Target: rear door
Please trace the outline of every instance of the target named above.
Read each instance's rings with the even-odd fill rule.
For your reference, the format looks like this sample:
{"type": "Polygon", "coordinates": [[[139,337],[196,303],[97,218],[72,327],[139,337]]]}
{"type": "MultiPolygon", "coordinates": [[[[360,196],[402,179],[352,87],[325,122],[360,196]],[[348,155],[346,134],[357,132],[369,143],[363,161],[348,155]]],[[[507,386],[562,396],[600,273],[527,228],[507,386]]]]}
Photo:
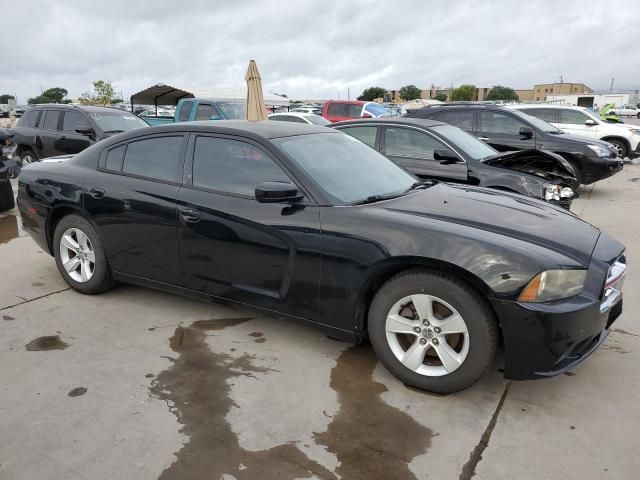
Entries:
{"type": "Polygon", "coordinates": [[[254,195],[256,185],[269,181],[294,183],[274,156],[261,145],[243,137],[216,135],[192,134],[187,155],[185,185],[178,195],[178,213],[180,248],[185,285],[190,289],[279,312],[287,312],[300,317],[315,320],[317,315],[320,266],[320,237],[319,208],[310,198],[294,203],[258,203],[254,195]]]}
{"type": "Polygon", "coordinates": [[[381,150],[386,156],[416,175],[423,177],[459,180],[467,181],[467,164],[462,160],[457,163],[449,161],[436,160],[433,153],[437,149],[448,149],[449,147],[426,132],[409,127],[399,126],[388,126],[383,127],[381,138],[381,150]]]}
{"type": "Polygon", "coordinates": [[[186,140],[186,134],[173,133],[139,137],[127,143],[117,144],[101,152],[98,169],[85,179],[84,207],[95,224],[113,271],[172,285],[180,285],[182,278],[180,267],[176,219],[176,199],[180,185],[186,140]]]}
{"type": "Polygon", "coordinates": [[[478,130],[476,136],[489,144],[499,151],[508,151],[532,149],[536,149],[535,129],[531,138],[520,135],[520,128],[525,127],[532,128],[514,115],[506,111],[484,110],[478,110],[478,130]]]}
{"type": "Polygon", "coordinates": [[[62,154],[65,153],[57,149],[58,145],[58,141],[61,136],[60,130],[62,117],[62,113],[60,110],[50,109],[45,109],[43,112],[43,117],[40,121],[39,137],[40,141],[40,150],[38,153],[39,158],[44,158],[62,154]]]}
{"type": "Polygon", "coordinates": [[[87,136],[76,132],[76,128],[83,126],[90,128],[91,124],[84,114],[77,111],[63,111],[62,128],[62,132],[56,144],[56,150],[64,154],[75,154],[80,152],[88,147],[94,142],[87,136]]]}

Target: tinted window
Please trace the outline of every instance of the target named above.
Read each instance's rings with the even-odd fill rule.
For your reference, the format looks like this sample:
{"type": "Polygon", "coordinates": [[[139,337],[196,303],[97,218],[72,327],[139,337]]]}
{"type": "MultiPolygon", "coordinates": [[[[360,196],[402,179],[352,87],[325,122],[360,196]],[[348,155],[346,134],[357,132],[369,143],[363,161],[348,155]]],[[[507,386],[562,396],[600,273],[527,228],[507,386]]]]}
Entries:
{"type": "Polygon", "coordinates": [[[514,117],[505,113],[489,111],[480,111],[480,131],[490,133],[504,134],[519,135],[519,131],[521,127],[526,127],[527,125],[514,117]]]}
{"type": "Polygon", "coordinates": [[[46,110],[44,120],[45,121],[41,122],[42,126],[41,128],[49,130],[57,130],[58,120],[60,115],[60,111],[52,110],[46,110]]]}
{"type": "Polygon", "coordinates": [[[180,109],[179,115],[179,119],[177,119],[181,122],[188,121],[190,116],[193,104],[193,101],[184,101],[180,109]]]}
{"type": "Polygon", "coordinates": [[[361,116],[363,109],[362,105],[348,105],[348,112],[347,116],[351,118],[357,118],[361,117],[361,116]]]}
{"type": "Polygon", "coordinates": [[[330,124],[331,122],[317,114],[313,114],[306,117],[312,124],[324,126],[330,124]]]}
{"type": "Polygon", "coordinates": [[[327,112],[328,115],[333,116],[346,116],[347,110],[347,105],[346,104],[338,103],[330,103],[327,112]]]}
{"type": "Polygon", "coordinates": [[[591,119],[587,115],[579,111],[566,109],[562,109],[560,113],[560,123],[567,124],[584,124],[586,120],[591,119]]]}
{"type": "Polygon", "coordinates": [[[104,110],[88,113],[101,130],[105,133],[113,133],[124,132],[139,128],[145,128],[149,126],[144,120],[126,111],[113,111],[113,109],[108,110],[104,110]]]}
{"type": "Polygon", "coordinates": [[[40,110],[29,110],[26,114],[26,125],[29,127],[34,128],[36,127],[38,123],[38,119],[42,111],[40,110]]]}
{"type": "Polygon", "coordinates": [[[260,149],[248,143],[227,139],[207,137],[198,137],[195,146],[193,164],[193,182],[194,186],[207,188],[218,191],[243,195],[254,196],[255,188],[258,184],[269,181],[290,182],[290,180],[278,165],[266,154],[260,149]]]}
{"type": "Polygon", "coordinates": [[[83,126],[90,127],[89,123],[82,114],[74,111],[68,111],[64,113],[63,124],[63,131],[68,132],[75,132],[75,129],[79,126],[83,126]]]}
{"type": "Polygon", "coordinates": [[[106,157],[106,161],[105,168],[109,170],[121,171],[123,163],[126,146],[122,144],[122,146],[109,150],[106,157]]]}
{"type": "Polygon", "coordinates": [[[556,117],[556,110],[546,108],[542,108],[538,109],[537,108],[533,109],[525,109],[521,110],[521,112],[534,117],[538,118],[547,122],[556,123],[558,121],[556,117]]]}
{"type": "Polygon", "coordinates": [[[444,122],[450,124],[467,131],[471,131],[473,128],[473,119],[474,111],[449,110],[438,113],[428,118],[430,118],[444,122]]]}
{"type": "Polygon", "coordinates": [[[219,116],[214,106],[209,104],[198,104],[196,114],[195,121],[202,120],[211,120],[213,116],[219,117],[219,116]]]}
{"type": "Polygon", "coordinates": [[[159,137],[132,142],[128,144],[124,160],[124,165],[123,172],[168,181],[175,182],[177,178],[177,172],[178,162],[181,157],[183,138],[182,136],[173,136],[169,137],[159,137]]]}
{"type": "Polygon", "coordinates": [[[270,120],[281,121],[300,123],[307,123],[301,118],[295,116],[289,115],[276,115],[278,116],[269,117],[270,120]]]}
{"type": "Polygon", "coordinates": [[[414,130],[406,128],[393,128],[387,127],[385,134],[385,146],[386,154],[392,156],[397,156],[425,158],[432,159],[434,150],[440,148],[447,148],[443,144],[427,134],[414,130]]]}
{"type": "Polygon", "coordinates": [[[441,125],[431,128],[432,131],[442,137],[451,144],[464,152],[472,158],[478,160],[498,154],[498,152],[484,142],[479,140],[474,136],[452,125],[441,125]]]}
{"type": "Polygon", "coordinates": [[[348,134],[370,146],[375,148],[375,142],[377,127],[371,126],[364,127],[352,127],[341,129],[343,132],[348,134]]]}

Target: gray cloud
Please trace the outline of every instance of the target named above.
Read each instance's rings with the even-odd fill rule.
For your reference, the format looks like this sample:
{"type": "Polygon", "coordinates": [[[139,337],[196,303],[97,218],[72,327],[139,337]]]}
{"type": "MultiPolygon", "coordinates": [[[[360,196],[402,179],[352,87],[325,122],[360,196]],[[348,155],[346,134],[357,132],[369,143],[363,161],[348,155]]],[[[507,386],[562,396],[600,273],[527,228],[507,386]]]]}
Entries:
{"type": "Polygon", "coordinates": [[[3,73],[0,79],[0,93],[17,93],[21,102],[51,86],[63,86],[75,97],[89,89],[94,79],[110,80],[125,96],[154,84],[241,87],[249,58],[257,61],[266,89],[300,98],[345,98],[349,87],[352,98],[372,84],[394,89],[411,82],[421,87],[466,83],[489,86],[499,83],[518,88],[529,88],[535,83],[555,81],[561,73],[566,81],[582,81],[595,88],[607,88],[612,76],[620,88],[637,88],[640,83],[639,27],[640,5],[637,1],[582,2],[578,1],[481,2],[413,1],[380,2],[372,1],[327,2],[298,0],[262,1],[153,1],[111,0],[107,3],[70,1],[4,0],[3,73]]]}

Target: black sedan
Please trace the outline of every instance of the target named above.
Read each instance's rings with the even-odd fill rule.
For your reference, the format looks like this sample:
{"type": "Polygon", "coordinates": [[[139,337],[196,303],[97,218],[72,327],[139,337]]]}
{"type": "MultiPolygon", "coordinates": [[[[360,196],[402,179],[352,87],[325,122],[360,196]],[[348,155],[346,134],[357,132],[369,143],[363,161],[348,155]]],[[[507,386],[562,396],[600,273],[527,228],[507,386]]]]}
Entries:
{"type": "Polygon", "coordinates": [[[445,123],[431,120],[407,118],[344,121],[331,126],[366,143],[421,178],[433,178],[464,183],[518,193],[547,201],[569,209],[579,186],[573,167],[558,154],[534,149],[501,154],[485,143],[456,127],[445,123]]]}
{"type": "Polygon", "coordinates": [[[71,158],[60,158],[29,165],[20,174],[18,202],[26,230],[44,250],[54,256],[61,275],[72,288],[87,295],[105,291],[118,280],[212,300],[230,301],[319,327],[332,336],[356,342],[368,336],[382,364],[407,384],[437,392],[451,392],[470,387],[491,365],[501,339],[505,348],[505,376],[517,379],[538,378],[561,373],[586,357],[602,342],[622,308],[620,287],[626,266],[623,246],[594,227],[559,208],[531,198],[473,186],[421,181],[358,140],[333,129],[285,122],[216,122],[174,124],[137,130],[109,138],[71,158]]]}
{"type": "Polygon", "coordinates": [[[617,155],[617,151],[608,143],[600,140],[570,135],[544,121],[514,109],[492,104],[467,102],[450,103],[413,110],[404,117],[429,119],[445,122],[465,130],[500,151],[511,151],[537,149],[551,151],[560,155],[572,164],[581,184],[589,184],[608,177],[622,170],[623,162],[617,155]]]}

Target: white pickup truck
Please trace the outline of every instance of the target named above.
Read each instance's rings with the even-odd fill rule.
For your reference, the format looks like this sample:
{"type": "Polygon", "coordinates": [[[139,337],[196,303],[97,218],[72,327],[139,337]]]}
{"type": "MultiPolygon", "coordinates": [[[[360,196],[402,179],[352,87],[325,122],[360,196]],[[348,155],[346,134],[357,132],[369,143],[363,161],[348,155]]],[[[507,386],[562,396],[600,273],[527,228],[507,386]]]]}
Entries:
{"type": "Polygon", "coordinates": [[[629,105],[625,105],[623,106],[614,108],[608,113],[613,112],[619,116],[624,117],[633,117],[640,118],[640,110],[637,106],[629,105]]]}

